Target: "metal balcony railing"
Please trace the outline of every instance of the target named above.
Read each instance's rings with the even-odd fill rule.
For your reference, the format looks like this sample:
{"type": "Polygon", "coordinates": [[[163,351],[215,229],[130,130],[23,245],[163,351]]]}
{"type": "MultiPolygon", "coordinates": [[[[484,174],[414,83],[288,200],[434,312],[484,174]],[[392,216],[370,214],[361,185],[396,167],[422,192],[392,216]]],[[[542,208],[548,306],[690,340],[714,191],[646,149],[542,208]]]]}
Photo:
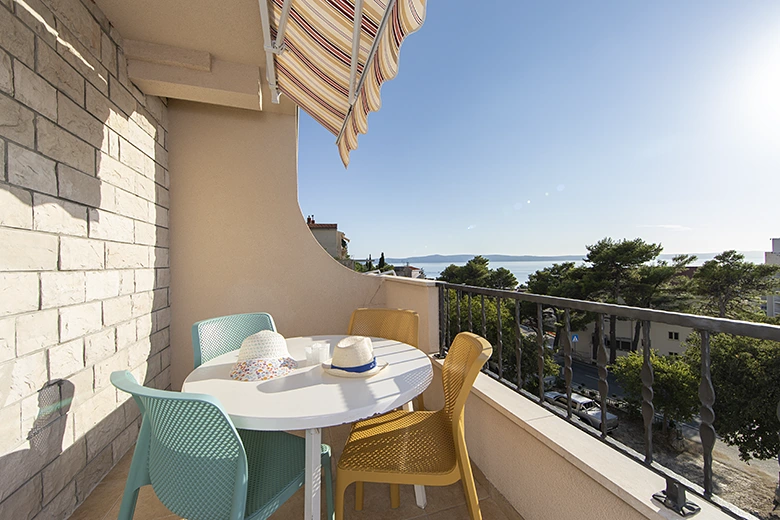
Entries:
{"type": "MultiPolygon", "coordinates": [[[[716,438],[713,407],[716,398],[712,382],[710,352],[710,338],[715,332],[780,342],[780,326],[620,305],[578,300],[527,293],[437,282],[439,290],[440,344],[440,357],[445,357],[453,335],[463,331],[477,332],[494,344],[494,354],[483,370],[486,374],[596,436],[609,445],[627,455],[637,457],[648,467],[664,476],[683,481],[688,488],[719,506],[728,513],[735,515],[735,507],[713,496],[713,474],[712,453],[716,438]],[[654,374],[651,359],[650,327],[652,322],[695,329],[701,337],[700,425],[699,432],[703,453],[703,484],[701,488],[653,462],[653,444],[652,431],[655,412],[653,401],[654,374]],[[640,321],[642,330],[643,367],[641,371],[642,391],[642,416],[644,428],[644,452],[643,456],[607,438],[608,365],[604,329],[605,318],[614,317],[640,321]],[[598,393],[601,409],[600,432],[574,422],[572,418],[572,348],[571,311],[580,311],[593,314],[596,328],[594,339],[597,343],[598,393]],[[562,330],[563,370],[567,400],[567,408],[564,416],[556,407],[545,403],[545,349],[544,308],[551,308],[562,313],[562,330]],[[535,304],[535,315],[526,321],[532,323],[536,338],[537,349],[535,359],[522,359],[521,303],[535,304]],[[511,301],[515,302],[514,318],[516,331],[513,345],[504,345],[501,307],[511,301]],[[536,396],[523,389],[524,383],[521,372],[522,365],[529,362],[536,364],[536,396]],[[507,380],[504,353],[507,348],[514,349],[515,381],[507,380]],[[493,300],[488,306],[495,317],[490,324],[486,312],[486,300],[493,300]],[[492,329],[492,337],[488,338],[488,328],[492,329]],[[479,309],[478,316],[474,316],[475,307],[479,309]],[[475,322],[479,325],[475,331],[475,322]]],[[[775,499],[780,503],[780,478],[775,499]]],[[[776,412],[780,420],[780,402],[776,412]]]]}

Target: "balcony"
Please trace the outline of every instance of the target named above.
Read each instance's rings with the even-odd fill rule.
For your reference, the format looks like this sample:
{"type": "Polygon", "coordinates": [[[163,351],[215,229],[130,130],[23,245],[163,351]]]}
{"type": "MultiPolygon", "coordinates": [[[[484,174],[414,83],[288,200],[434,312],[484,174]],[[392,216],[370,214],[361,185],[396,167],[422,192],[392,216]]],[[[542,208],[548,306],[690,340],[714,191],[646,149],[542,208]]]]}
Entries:
{"type": "MultiPolygon", "coordinates": [[[[260,31],[251,22],[259,17],[256,2],[231,3],[231,9],[208,0],[193,0],[183,14],[173,2],[97,0],[3,0],[0,4],[0,482],[0,518],[114,518],[140,421],[137,407],[108,383],[113,370],[129,370],[149,387],[177,390],[192,367],[190,328],[195,321],[215,316],[261,310],[271,312],[285,337],[345,332],[352,310],[359,307],[407,308],[420,313],[420,347],[432,354],[446,348],[456,312],[435,282],[358,274],[343,267],[318,246],[305,222],[297,200],[297,112],[291,101],[270,105],[268,84],[257,89],[265,59],[260,31]]],[[[589,432],[506,384],[501,364],[496,359],[477,380],[466,408],[467,442],[475,469],[484,519],[592,519],[595,503],[604,518],[675,518],[651,497],[666,486],[661,471],[646,462],[626,457],[589,432]]],[[[367,486],[366,511],[351,518],[463,518],[461,486],[429,490],[429,508],[417,510],[408,488],[402,492],[402,508],[392,511],[383,486],[367,486]]],[[[146,492],[137,518],[172,517],[146,492]]],[[[700,497],[691,496],[704,509],[700,518],[730,518],[700,497]]],[[[338,457],[345,430],[329,429],[325,436],[338,457]]],[[[300,499],[293,499],[275,517],[300,518],[300,499]]],[[[428,407],[441,405],[438,378],[424,396],[428,407]]],[[[540,303],[581,308],[582,302],[551,302],[540,298],[540,303]]],[[[485,333],[500,353],[502,338],[485,333]]],[[[517,293],[488,295],[512,300],[517,293]]],[[[457,324],[467,329],[465,313],[457,324]]]]}

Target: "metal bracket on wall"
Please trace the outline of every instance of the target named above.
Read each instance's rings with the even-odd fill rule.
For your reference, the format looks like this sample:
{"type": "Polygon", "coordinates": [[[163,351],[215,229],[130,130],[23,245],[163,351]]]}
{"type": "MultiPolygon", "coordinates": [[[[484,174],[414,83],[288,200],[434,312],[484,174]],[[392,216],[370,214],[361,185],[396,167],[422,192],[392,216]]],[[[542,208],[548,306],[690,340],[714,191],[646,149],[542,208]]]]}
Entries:
{"type": "Polygon", "coordinates": [[[666,507],[674,511],[683,517],[693,516],[700,511],[700,507],[686,499],[685,488],[678,482],[670,477],[666,477],[666,489],[653,495],[654,499],[660,502],[666,507]]]}

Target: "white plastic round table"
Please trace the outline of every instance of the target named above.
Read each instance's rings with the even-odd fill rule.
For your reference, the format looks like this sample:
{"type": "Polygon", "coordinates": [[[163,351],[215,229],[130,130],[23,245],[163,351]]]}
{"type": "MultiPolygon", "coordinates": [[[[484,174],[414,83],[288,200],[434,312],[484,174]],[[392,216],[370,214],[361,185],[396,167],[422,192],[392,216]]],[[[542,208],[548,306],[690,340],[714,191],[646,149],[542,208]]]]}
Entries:
{"type": "MultiPolygon", "coordinates": [[[[412,346],[394,340],[371,338],[376,359],[386,361],[388,365],[372,377],[364,378],[347,378],[335,376],[325,371],[319,363],[307,366],[304,348],[315,343],[329,344],[329,360],[336,345],[345,335],[287,338],[289,354],[298,362],[299,366],[288,375],[264,381],[237,381],[230,378],[229,374],[238,356],[237,350],[219,356],[201,365],[188,375],[183,384],[182,391],[216,396],[237,428],[255,430],[306,430],[306,483],[305,520],[320,520],[320,458],[321,428],[354,422],[404,406],[428,387],[433,375],[431,363],[426,354],[412,346]]],[[[424,495],[417,502],[424,508],[424,495]]]]}

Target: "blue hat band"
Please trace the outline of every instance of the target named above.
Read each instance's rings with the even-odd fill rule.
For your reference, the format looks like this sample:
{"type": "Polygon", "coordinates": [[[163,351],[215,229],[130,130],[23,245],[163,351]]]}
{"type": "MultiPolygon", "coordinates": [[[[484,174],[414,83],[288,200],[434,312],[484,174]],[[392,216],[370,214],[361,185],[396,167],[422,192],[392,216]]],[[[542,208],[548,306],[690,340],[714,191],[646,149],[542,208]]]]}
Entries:
{"type": "Polygon", "coordinates": [[[370,362],[361,366],[351,367],[343,367],[331,364],[331,369],[336,369],[354,373],[360,373],[368,371],[376,367],[376,357],[370,362]]]}

